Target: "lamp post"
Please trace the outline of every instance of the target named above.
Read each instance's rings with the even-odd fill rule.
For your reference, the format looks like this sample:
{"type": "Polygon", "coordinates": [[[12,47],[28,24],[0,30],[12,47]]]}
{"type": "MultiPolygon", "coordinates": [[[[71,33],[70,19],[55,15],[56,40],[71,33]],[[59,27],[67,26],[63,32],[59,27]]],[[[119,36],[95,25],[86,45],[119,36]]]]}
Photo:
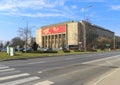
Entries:
{"type": "Polygon", "coordinates": [[[85,19],[86,21],[86,13],[85,13],[87,9],[92,7],[94,5],[89,5],[81,10],[83,10],[84,21],[85,19]]]}
{"type": "Polygon", "coordinates": [[[28,20],[25,20],[24,18],[22,19],[26,21],[26,29],[24,30],[25,34],[25,54],[27,50],[27,45],[28,33],[28,20]]]}
{"type": "Polygon", "coordinates": [[[113,40],[114,38],[113,43],[113,48],[116,49],[116,40],[115,42],[116,38],[115,40],[115,34],[114,36],[113,40]]]}
{"type": "Polygon", "coordinates": [[[85,23],[86,18],[85,11],[89,8],[93,6],[91,5],[86,6],[88,7],[83,8],[84,21],[82,21],[83,29],[83,40],[84,48],[84,52],[86,52],[86,23],[85,25],[86,21],[85,23]]]}

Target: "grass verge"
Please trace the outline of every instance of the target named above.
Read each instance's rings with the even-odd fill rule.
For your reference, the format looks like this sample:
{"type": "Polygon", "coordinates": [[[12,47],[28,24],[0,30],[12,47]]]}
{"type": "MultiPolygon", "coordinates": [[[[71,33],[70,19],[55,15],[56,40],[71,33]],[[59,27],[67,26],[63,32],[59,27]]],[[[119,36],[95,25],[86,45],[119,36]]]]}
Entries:
{"type": "Polygon", "coordinates": [[[33,58],[35,58],[42,57],[40,58],[47,57],[60,56],[67,55],[76,54],[80,54],[91,53],[89,52],[76,52],[72,51],[68,53],[64,53],[63,51],[58,51],[58,53],[26,53],[16,52],[14,56],[10,56],[6,54],[8,53],[4,52],[0,52],[0,60],[6,60],[19,59],[33,58]]]}

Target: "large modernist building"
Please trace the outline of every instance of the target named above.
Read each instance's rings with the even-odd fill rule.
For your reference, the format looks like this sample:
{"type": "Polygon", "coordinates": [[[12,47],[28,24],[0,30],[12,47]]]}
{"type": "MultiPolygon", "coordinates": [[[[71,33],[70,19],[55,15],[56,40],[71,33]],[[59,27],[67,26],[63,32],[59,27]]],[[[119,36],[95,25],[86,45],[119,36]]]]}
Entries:
{"type": "Polygon", "coordinates": [[[115,47],[116,49],[120,49],[120,36],[115,36],[115,47]]]}
{"type": "Polygon", "coordinates": [[[37,45],[38,43],[40,47],[49,48],[49,47],[51,48],[55,48],[66,47],[66,46],[70,48],[71,49],[85,49],[86,51],[86,48],[95,46],[95,44],[93,42],[97,39],[101,37],[105,37],[111,40],[111,42],[112,45],[109,46],[114,46],[114,32],[111,31],[103,28],[99,26],[95,25],[85,21],[78,21],[80,22],[75,21],[72,21],[68,22],[61,23],[45,26],[42,27],[37,29],[36,32],[36,39],[37,45]]]}

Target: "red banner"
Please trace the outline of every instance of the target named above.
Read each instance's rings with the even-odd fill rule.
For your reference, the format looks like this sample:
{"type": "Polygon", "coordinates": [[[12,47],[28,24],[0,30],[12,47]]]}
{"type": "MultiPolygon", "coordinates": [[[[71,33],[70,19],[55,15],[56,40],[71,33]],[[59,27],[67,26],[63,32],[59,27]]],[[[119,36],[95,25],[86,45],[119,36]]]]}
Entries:
{"type": "Polygon", "coordinates": [[[45,28],[42,28],[42,35],[53,34],[62,33],[66,32],[66,25],[60,25],[58,26],[49,27],[45,28]]]}

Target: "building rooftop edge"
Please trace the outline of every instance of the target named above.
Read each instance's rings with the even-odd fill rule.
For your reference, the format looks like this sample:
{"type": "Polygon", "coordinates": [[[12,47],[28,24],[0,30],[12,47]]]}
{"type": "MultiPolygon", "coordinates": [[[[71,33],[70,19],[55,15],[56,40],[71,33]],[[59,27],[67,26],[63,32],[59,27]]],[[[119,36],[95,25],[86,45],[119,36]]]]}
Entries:
{"type": "Polygon", "coordinates": [[[116,33],[103,27],[98,25],[93,24],[87,21],[81,20],[82,21],[87,23],[91,25],[92,26],[94,26],[100,29],[102,29],[113,33],[116,33]]]}
{"type": "Polygon", "coordinates": [[[67,22],[63,22],[52,24],[44,26],[41,26],[41,28],[50,26],[62,24],[68,24],[66,23],[77,22],[75,21],[65,21],[67,22]]]}
{"type": "Polygon", "coordinates": [[[46,27],[52,26],[55,25],[53,26],[60,24],[58,25],[63,24],[65,24],[73,22],[85,22],[91,25],[92,26],[94,26],[100,29],[101,29],[114,33],[116,33],[112,31],[100,26],[96,25],[84,20],[79,20],[81,21],[69,21],[57,23],[44,26],[39,27],[38,29],[40,29],[46,27]]]}

